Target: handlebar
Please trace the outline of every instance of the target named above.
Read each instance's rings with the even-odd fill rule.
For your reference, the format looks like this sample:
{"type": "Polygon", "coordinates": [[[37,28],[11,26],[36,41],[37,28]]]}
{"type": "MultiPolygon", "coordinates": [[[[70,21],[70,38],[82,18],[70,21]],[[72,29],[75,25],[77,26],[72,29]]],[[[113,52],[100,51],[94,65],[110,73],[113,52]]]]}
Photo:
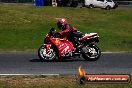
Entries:
{"type": "Polygon", "coordinates": [[[63,36],[52,27],[50,30],[49,35],[56,38],[57,37],[61,37],[63,36]]]}
{"type": "Polygon", "coordinates": [[[53,37],[59,37],[59,38],[63,36],[58,32],[55,32],[53,35],[53,37]]]}

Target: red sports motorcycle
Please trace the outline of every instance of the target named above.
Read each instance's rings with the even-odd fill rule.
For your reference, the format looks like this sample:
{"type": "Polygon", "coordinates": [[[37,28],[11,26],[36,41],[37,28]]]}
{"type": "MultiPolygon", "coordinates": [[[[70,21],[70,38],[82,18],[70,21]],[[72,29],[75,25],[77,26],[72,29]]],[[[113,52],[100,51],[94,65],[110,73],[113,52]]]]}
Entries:
{"type": "Polygon", "coordinates": [[[44,44],[38,49],[38,55],[41,60],[46,61],[63,60],[67,59],[69,57],[80,56],[78,57],[82,56],[86,61],[94,61],[98,60],[101,55],[101,51],[100,50],[95,44],[95,43],[99,42],[99,35],[98,37],[97,33],[90,33],[82,34],[82,37],[76,37],[78,40],[76,44],[74,44],[67,39],[65,39],[57,32],[52,28],[48,34],[46,36],[44,40],[44,44]]]}

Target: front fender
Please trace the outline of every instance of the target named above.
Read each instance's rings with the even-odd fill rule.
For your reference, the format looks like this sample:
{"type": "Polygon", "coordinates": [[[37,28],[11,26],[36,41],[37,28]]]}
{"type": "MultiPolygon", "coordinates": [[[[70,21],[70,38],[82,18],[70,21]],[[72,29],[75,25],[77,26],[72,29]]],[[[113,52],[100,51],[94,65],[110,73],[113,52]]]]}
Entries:
{"type": "Polygon", "coordinates": [[[46,50],[46,52],[51,48],[51,44],[44,44],[44,46],[46,50]]]}

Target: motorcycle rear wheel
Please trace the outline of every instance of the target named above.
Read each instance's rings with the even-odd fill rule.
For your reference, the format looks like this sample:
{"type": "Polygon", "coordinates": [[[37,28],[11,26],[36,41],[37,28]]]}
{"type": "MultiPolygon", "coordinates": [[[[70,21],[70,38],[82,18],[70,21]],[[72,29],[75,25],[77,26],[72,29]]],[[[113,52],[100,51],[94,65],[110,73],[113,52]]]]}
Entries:
{"type": "Polygon", "coordinates": [[[84,48],[87,50],[83,51],[82,56],[86,61],[95,61],[99,59],[101,55],[101,52],[99,48],[95,45],[88,45],[84,48]]]}
{"type": "Polygon", "coordinates": [[[40,60],[45,61],[55,61],[57,57],[56,54],[56,53],[53,47],[51,46],[49,50],[48,51],[47,53],[46,50],[46,49],[44,45],[42,45],[38,50],[38,55],[40,59],[40,60]]]}

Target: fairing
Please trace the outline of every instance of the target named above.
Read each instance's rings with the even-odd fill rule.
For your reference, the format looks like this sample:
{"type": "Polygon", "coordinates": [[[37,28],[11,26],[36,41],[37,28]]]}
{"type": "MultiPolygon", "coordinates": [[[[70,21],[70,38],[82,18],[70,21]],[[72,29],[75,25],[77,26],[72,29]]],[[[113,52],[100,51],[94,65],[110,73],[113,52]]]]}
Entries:
{"type": "Polygon", "coordinates": [[[74,48],[73,44],[67,40],[58,38],[50,38],[51,42],[56,46],[59,52],[59,56],[63,56],[67,53],[73,50],[74,48]]]}

